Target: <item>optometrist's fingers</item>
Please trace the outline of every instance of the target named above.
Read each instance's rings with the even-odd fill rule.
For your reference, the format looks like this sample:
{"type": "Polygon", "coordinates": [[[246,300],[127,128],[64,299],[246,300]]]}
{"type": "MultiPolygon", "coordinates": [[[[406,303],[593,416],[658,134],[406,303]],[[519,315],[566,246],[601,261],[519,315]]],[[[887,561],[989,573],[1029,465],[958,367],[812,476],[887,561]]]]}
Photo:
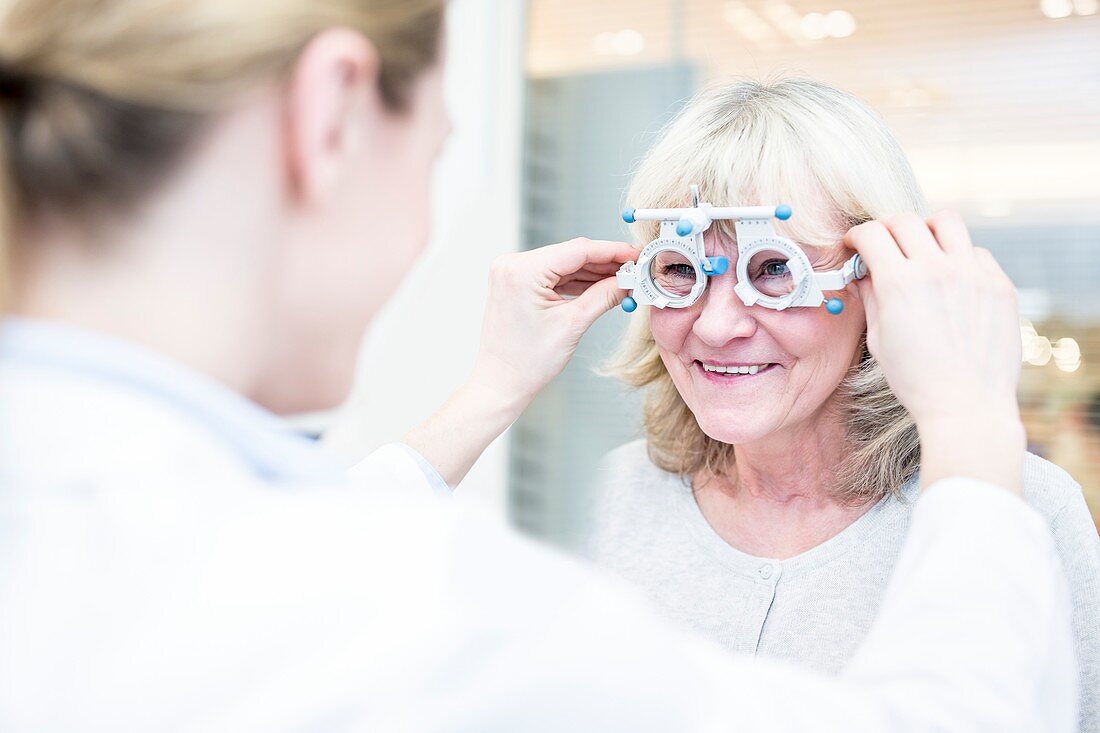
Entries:
{"type": "Polygon", "coordinates": [[[532,255],[548,272],[553,274],[558,280],[574,273],[589,265],[614,263],[619,264],[635,259],[638,251],[630,243],[604,240],[592,240],[585,238],[578,238],[563,243],[546,246],[533,251],[532,255]]]}
{"type": "Polygon", "coordinates": [[[875,294],[874,287],[870,280],[865,278],[852,283],[867,315],[869,326],[873,316],[877,316],[878,308],[878,303],[875,294]]]}
{"type": "MultiPolygon", "coordinates": [[[[575,280],[561,284],[553,289],[554,293],[567,298],[574,298],[584,293],[593,287],[606,282],[615,283],[615,278],[604,277],[594,280],[575,280]]],[[[618,296],[612,305],[618,305],[625,295],[626,291],[619,291],[618,296]]]]}
{"type": "Polygon", "coordinates": [[[589,281],[575,280],[560,285],[554,288],[554,292],[561,296],[568,297],[577,297],[601,280],[589,281]]]}
{"type": "Polygon", "coordinates": [[[625,295],[625,291],[618,289],[615,277],[610,277],[591,285],[578,295],[570,305],[579,311],[582,325],[585,331],[601,316],[621,303],[625,295]]]}
{"type": "Polygon", "coordinates": [[[878,352],[879,314],[879,309],[873,285],[868,278],[855,282],[856,291],[862,303],[867,323],[867,344],[872,355],[877,357],[878,352]]]}
{"type": "Polygon", "coordinates": [[[579,288],[582,290],[585,288],[606,278],[606,275],[601,277],[587,278],[577,278],[564,280],[552,288],[553,292],[560,294],[570,293],[579,288]]]}
{"type": "Polygon", "coordinates": [[[637,251],[627,243],[580,239],[531,251],[510,253],[497,258],[490,269],[488,293],[480,351],[471,380],[506,397],[511,405],[524,405],[560,372],[572,357],[581,338],[596,319],[621,301],[626,293],[618,289],[614,273],[620,263],[634,259],[637,251]]]}
{"type": "Polygon", "coordinates": [[[917,215],[912,213],[901,213],[881,220],[883,225],[889,232],[898,246],[905,254],[908,259],[918,260],[939,255],[943,252],[925,221],[917,215]]]}
{"type": "Polygon", "coordinates": [[[941,210],[933,214],[927,221],[927,226],[935,238],[940,248],[948,254],[971,254],[974,248],[965,222],[957,212],[949,210],[941,210]]]}
{"type": "MultiPolygon", "coordinates": [[[[605,276],[615,273],[622,266],[622,262],[615,261],[606,264],[600,263],[590,263],[583,268],[578,272],[586,272],[596,274],[601,274],[605,276]]],[[[635,256],[638,254],[635,250],[635,256]]]]}
{"type": "Polygon", "coordinates": [[[850,229],[843,238],[844,245],[859,253],[873,277],[877,276],[883,281],[906,265],[906,257],[889,231],[881,222],[875,220],[858,225],[850,229]]]}
{"type": "Polygon", "coordinates": [[[559,283],[560,284],[577,280],[597,281],[607,277],[616,273],[621,266],[619,263],[610,263],[605,265],[597,264],[592,264],[586,266],[574,273],[561,277],[559,283]]]}
{"type": "Polygon", "coordinates": [[[974,256],[978,266],[986,273],[991,275],[1007,277],[1003,270],[992,254],[988,249],[980,247],[972,247],[971,251],[974,256]]]}
{"type": "Polygon", "coordinates": [[[555,292],[562,292],[563,288],[579,285],[580,286],[590,285],[603,279],[608,276],[576,276],[563,279],[557,285],[552,288],[555,292]]]}
{"type": "Polygon", "coordinates": [[[1015,285],[988,249],[974,246],[971,251],[976,265],[980,270],[982,275],[991,281],[995,287],[1001,288],[1002,294],[1015,300],[1018,296],[1015,285]]]}
{"type": "MultiPolygon", "coordinates": [[[[1012,330],[1019,325],[1019,297],[1017,288],[1008,275],[1004,271],[989,250],[975,246],[973,250],[973,259],[983,271],[995,293],[994,297],[1001,302],[1006,310],[1011,312],[1015,317],[1011,319],[1006,319],[1005,331],[1012,330]]],[[[1022,357],[1022,341],[1008,336],[1009,340],[1013,341],[1017,358],[1016,363],[1018,367],[1022,357]]]]}

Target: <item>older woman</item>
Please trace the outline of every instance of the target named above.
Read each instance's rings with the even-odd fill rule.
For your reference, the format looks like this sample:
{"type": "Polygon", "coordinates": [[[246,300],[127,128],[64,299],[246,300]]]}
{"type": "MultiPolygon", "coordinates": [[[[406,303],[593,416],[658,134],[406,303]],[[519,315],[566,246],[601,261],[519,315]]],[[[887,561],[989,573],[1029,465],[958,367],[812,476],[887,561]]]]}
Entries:
{"type": "MultiPolygon", "coordinates": [[[[847,662],[872,623],[909,523],[921,460],[915,422],[894,396],[865,343],[866,314],[856,287],[837,294],[846,306],[838,317],[821,308],[770,309],[745,306],[734,292],[737,248],[731,222],[717,222],[707,234],[708,254],[728,256],[729,273],[713,278],[695,305],[636,312],[615,372],[630,384],[646,388],[645,439],[622,447],[608,456],[591,545],[596,560],[642,586],[668,614],[736,651],[800,661],[821,670],[836,671],[847,662]]],[[[924,223],[926,205],[903,151],[879,118],[856,98],[821,84],[798,79],[768,84],[740,83],[705,92],[686,107],[641,164],[627,198],[631,207],[682,207],[690,184],[699,183],[703,198],[719,206],[790,202],[796,215],[778,229],[806,251],[815,269],[834,269],[850,255],[843,240],[868,227],[885,227],[899,241],[933,232],[941,243],[969,241],[965,226],[955,214],[939,213],[924,223]]],[[[1071,583],[1082,692],[1081,729],[1100,731],[1100,563],[1097,537],[1077,484],[1058,467],[1030,455],[1025,466],[1026,498],[1048,519],[1071,583]]],[[[640,243],[655,238],[656,225],[635,224],[640,243]]],[[[959,566],[960,577],[983,572],[981,568],[959,566]]]]}

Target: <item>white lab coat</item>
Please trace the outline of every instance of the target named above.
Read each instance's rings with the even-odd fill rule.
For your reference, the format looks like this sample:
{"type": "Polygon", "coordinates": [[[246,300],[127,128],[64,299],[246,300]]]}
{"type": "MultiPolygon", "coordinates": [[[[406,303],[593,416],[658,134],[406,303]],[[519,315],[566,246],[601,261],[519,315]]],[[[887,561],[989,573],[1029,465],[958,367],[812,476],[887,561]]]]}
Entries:
{"type": "Polygon", "coordinates": [[[922,499],[878,623],[845,675],[829,679],[785,666],[729,657],[696,638],[663,625],[635,594],[488,521],[469,517],[435,496],[440,484],[406,447],[388,445],[359,468],[359,484],[341,478],[314,447],[248,402],[195,374],[132,346],[47,324],[10,321],[0,332],[0,731],[159,731],[658,731],[1071,731],[1075,725],[1075,684],[1066,589],[1047,532],[1024,504],[996,487],[959,479],[941,483],[922,499]],[[957,565],[984,568],[982,573],[952,573],[957,565]]]}

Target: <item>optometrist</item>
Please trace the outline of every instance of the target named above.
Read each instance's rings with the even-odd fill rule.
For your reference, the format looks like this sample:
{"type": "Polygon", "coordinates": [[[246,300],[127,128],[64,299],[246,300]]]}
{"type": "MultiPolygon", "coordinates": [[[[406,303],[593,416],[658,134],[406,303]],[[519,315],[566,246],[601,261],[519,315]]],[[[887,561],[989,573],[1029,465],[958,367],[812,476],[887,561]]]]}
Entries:
{"type": "Polygon", "coordinates": [[[663,623],[631,592],[440,498],[567,362],[586,328],[625,297],[614,273],[637,254],[628,244],[581,239],[499,259],[492,271],[480,354],[472,377],[436,417],[343,476],[274,415],[333,405],[347,393],[358,336],[412,264],[427,235],[421,220],[432,162],[446,132],[437,55],[443,5],[425,0],[291,0],[275,3],[14,0],[0,9],[0,188],[10,290],[0,338],[0,729],[7,731],[719,731],[1071,731],[1075,684],[1065,584],[1045,526],[1019,498],[1024,439],[1014,400],[1020,349],[1012,285],[987,254],[973,247],[957,216],[902,217],[855,227],[846,238],[872,273],[848,289],[867,308],[869,345],[921,429],[923,493],[880,617],[852,665],[836,678],[727,655],[663,623]]]}

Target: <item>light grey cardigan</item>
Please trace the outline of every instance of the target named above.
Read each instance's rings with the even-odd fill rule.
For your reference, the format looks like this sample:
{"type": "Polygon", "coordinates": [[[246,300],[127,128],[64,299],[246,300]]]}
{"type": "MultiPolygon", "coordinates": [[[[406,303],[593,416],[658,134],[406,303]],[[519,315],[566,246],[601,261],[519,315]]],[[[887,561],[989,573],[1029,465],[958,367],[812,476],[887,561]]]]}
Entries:
{"type": "MultiPolygon", "coordinates": [[[[657,468],[648,458],[644,440],[615,449],[603,462],[596,484],[600,489],[586,545],[593,560],[641,587],[668,616],[707,635],[733,651],[795,661],[814,669],[835,673],[850,659],[874,619],[907,530],[918,487],[915,480],[903,488],[902,499],[887,497],[835,537],[798,556],[783,561],[751,556],[732,548],[717,535],[700,512],[687,480],[657,468]]],[[[1029,453],[1025,462],[1025,495],[1030,504],[1047,519],[1067,575],[1072,596],[1074,633],[1081,672],[1081,731],[1100,733],[1100,541],[1077,483],[1059,467],[1029,453]]],[[[981,574],[983,568],[959,566],[957,573],[981,574]]]]}

